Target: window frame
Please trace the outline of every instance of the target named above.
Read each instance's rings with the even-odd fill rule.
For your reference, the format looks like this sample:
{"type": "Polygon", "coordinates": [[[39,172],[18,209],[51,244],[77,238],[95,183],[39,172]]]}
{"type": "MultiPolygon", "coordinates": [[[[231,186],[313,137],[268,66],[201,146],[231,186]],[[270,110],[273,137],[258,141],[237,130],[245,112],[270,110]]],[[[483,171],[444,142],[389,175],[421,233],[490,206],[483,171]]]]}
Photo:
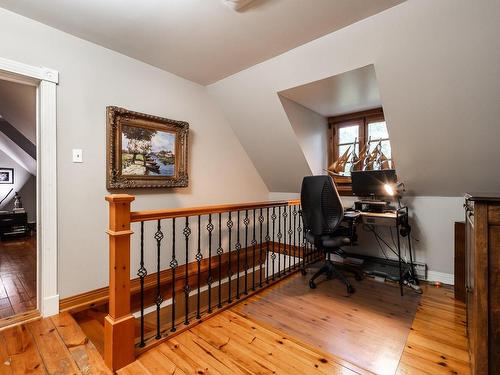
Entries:
{"type": "MultiPolygon", "coordinates": [[[[356,125],[359,125],[358,136],[358,140],[360,147],[365,144],[368,138],[368,123],[385,121],[385,118],[382,107],[373,109],[344,115],[329,117],[328,120],[328,136],[329,140],[328,145],[328,165],[330,165],[339,157],[338,136],[340,128],[356,125]]],[[[352,182],[350,176],[340,176],[334,178],[339,194],[344,195],[352,195],[352,182]]],[[[392,160],[392,152],[391,154],[391,162],[392,160]]]]}

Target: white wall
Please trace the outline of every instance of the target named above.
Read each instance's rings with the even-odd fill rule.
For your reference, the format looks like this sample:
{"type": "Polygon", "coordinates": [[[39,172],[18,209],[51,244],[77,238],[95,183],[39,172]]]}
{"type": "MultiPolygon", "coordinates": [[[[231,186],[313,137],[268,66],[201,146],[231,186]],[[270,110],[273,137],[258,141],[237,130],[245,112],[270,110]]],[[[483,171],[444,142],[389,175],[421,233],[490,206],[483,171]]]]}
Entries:
{"type": "Polygon", "coordinates": [[[277,97],[279,92],[368,65],[374,65],[399,176],[404,181],[412,196],[461,196],[466,190],[495,191],[500,185],[500,174],[490,172],[490,166],[500,164],[500,154],[498,150],[500,106],[500,54],[498,35],[498,26],[500,18],[500,2],[496,0],[409,0],[401,4],[245,70],[209,86],[210,91],[222,106],[233,128],[271,191],[296,191],[303,175],[309,173],[297,140],[291,145],[293,131],[277,97]],[[275,173],[283,169],[288,173],[275,173]]]}
{"type": "Polygon", "coordinates": [[[328,122],[326,118],[315,112],[287,98],[280,96],[281,102],[297,138],[310,169],[312,175],[323,174],[327,166],[327,140],[328,142],[327,132],[328,122]]]}
{"type": "MultiPolygon", "coordinates": [[[[127,191],[138,196],[133,205],[133,209],[152,209],[262,200],[267,198],[268,190],[232,131],[222,113],[207,94],[205,88],[184,79],[7,11],[0,9],[0,41],[2,57],[33,65],[48,67],[60,71],[60,83],[57,89],[58,171],[59,283],[61,298],[107,285],[108,280],[107,215],[105,180],[106,131],[105,108],[109,105],[117,105],[133,110],[190,122],[189,188],[127,191]],[[71,161],[72,148],[83,148],[83,163],[74,165],[71,161]]],[[[138,254],[135,247],[133,258],[138,254]]]]}
{"type": "Polygon", "coordinates": [[[210,92],[220,103],[239,139],[272,192],[298,192],[303,175],[310,174],[298,139],[291,145],[293,129],[277,98],[279,92],[368,65],[374,65],[399,177],[406,185],[409,195],[418,197],[413,200],[415,233],[421,239],[417,246],[420,259],[424,258],[433,272],[453,273],[453,221],[462,218],[462,194],[468,191],[496,191],[500,185],[500,173],[495,173],[494,166],[500,164],[500,154],[498,150],[500,106],[500,52],[498,34],[500,18],[500,2],[496,0],[409,0],[399,5],[254,66],[209,86],[210,92]],[[277,170],[289,172],[277,174],[277,170]]]}

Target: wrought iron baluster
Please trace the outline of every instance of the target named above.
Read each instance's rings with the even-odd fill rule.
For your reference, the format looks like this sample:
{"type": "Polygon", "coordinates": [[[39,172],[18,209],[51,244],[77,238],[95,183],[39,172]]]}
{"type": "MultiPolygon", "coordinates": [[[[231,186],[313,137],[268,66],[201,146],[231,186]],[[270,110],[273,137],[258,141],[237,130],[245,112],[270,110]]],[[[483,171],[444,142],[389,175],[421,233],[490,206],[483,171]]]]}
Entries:
{"type": "Polygon", "coordinates": [[[157,242],[157,274],[156,297],[155,301],[156,309],[156,316],[157,330],[155,338],[157,339],[161,339],[160,326],[160,308],[163,301],[163,298],[161,294],[160,285],[160,260],[161,242],[164,237],[164,235],[161,229],[161,220],[157,220],[157,231],[154,236],[157,242]]]}
{"type": "Polygon", "coordinates": [[[252,239],[252,243],[251,241],[253,253],[252,254],[252,290],[255,291],[255,283],[256,263],[256,243],[257,245],[256,236],[256,211],[257,210],[253,209],[253,218],[252,239]]]}
{"type": "Polygon", "coordinates": [[[248,226],[250,222],[248,216],[248,210],[246,210],[245,213],[244,225],[245,227],[245,246],[244,273],[244,294],[248,294],[248,226]]]}
{"type": "Polygon", "coordinates": [[[296,266],[297,249],[296,246],[296,233],[297,223],[296,221],[297,217],[297,212],[295,204],[293,210],[292,216],[293,214],[293,225],[294,229],[293,232],[293,252],[294,254],[293,267],[295,270],[296,266]]]}
{"type": "Polygon", "coordinates": [[[231,239],[233,223],[231,219],[231,212],[229,212],[228,215],[227,227],[228,229],[228,264],[227,268],[228,282],[228,303],[232,303],[232,290],[231,279],[232,275],[231,258],[231,243],[232,237],[231,239]]]}
{"type": "Polygon", "coordinates": [[[140,291],[141,289],[140,302],[141,305],[140,310],[140,340],[139,347],[145,347],[144,334],[144,279],[147,274],[147,270],[144,266],[144,223],[145,222],[141,221],[140,226],[140,267],[137,273],[140,279],[140,291]]]}
{"type": "Polygon", "coordinates": [[[292,255],[293,251],[291,247],[292,247],[292,206],[288,206],[289,212],[288,211],[289,221],[289,228],[288,232],[289,236],[289,242],[288,240],[289,246],[288,245],[289,252],[288,250],[289,255],[288,260],[288,270],[291,271],[292,267],[292,263],[291,265],[292,259],[292,255]]]}
{"type": "Polygon", "coordinates": [[[221,290],[222,272],[222,256],[223,252],[222,245],[222,230],[221,217],[221,213],[219,213],[218,216],[218,232],[219,236],[218,240],[218,250],[217,248],[218,259],[218,308],[222,307],[221,290]]]}
{"type": "Polygon", "coordinates": [[[272,219],[272,252],[271,256],[272,262],[272,279],[274,282],[275,276],[275,261],[276,257],[275,250],[275,219],[276,221],[275,207],[273,207],[271,219],[272,219]]]}
{"type": "Polygon", "coordinates": [[[201,215],[198,215],[198,227],[197,236],[198,234],[197,240],[198,238],[197,247],[197,252],[195,258],[197,262],[197,306],[196,319],[200,319],[201,318],[200,313],[200,295],[201,273],[201,261],[203,258],[203,256],[201,252],[201,248],[200,244],[201,240],[201,215]]]}
{"type": "Polygon", "coordinates": [[[175,234],[176,230],[175,225],[175,217],[172,220],[172,258],[170,262],[170,266],[172,270],[172,309],[171,311],[172,315],[171,322],[172,326],[171,328],[171,332],[176,332],[175,320],[176,322],[176,291],[175,287],[176,281],[176,269],[178,266],[178,262],[176,259],[176,250],[175,243],[176,239],[175,234]]]}
{"type": "Polygon", "coordinates": [[[286,211],[286,206],[284,206],[283,209],[283,274],[287,273],[286,272],[286,259],[288,255],[288,253],[286,245],[286,218],[288,217],[288,213],[286,211]]]}
{"type": "Polygon", "coordinates": [[[184,287],[185,301],[185,317],[184,324],[189,326],[189,296],[190,290],[188,274],[189,256],[189,237],[191,233],[191,230],[189,226],[189,217],[185,217],[185,226],[183,230],[183,234],[185,237],[185,283],[184,287]]]}
{"type": "Polygon", "coordinates": [[[259,224],[260,228],[259,235],[260,233],[259,258],[259,287],[262,287],[263,275],[262,268],[264,263],[263,258],[263,230],[262,225],[264,221],[263,210],[264,209],[260,208],[259,219],[259,224]]]}
{"type": "Polygon", "coordinates": [[[235,245],[236,252],[237,258],[237,278],[236,282],[237,286],[236,299],[240,299],[240,253],[241,249],[240,236],[240,211],[237,211],[237,241],[235,245]]]}
{"type": "Polygon", "coordinates": [[[208,225],[207,223],[208,239],[208,275],[207,279],[208,297],[208,308],[207,312],[210,313],[212,312],[211,295],[211,285],[213,280],[212,277],[212,269],[211,265],[212,261],[212,232],[214,228],[213,224],[212,223],[212,214],[209,214],[208,225]]]}
{"type": "Polygon", "coordinates": [[[299,216],[299,223],[297,228],[299,247],[299,262],[298,266],[303,270],[305,270],[304,264],[305,254],[305,248],[304,250],[305,244],[305,233],[301,233],[303,232],[302,225],[302,214],[299,207],[299,211],[300,211],[299,216]]]}
{"type": "Polygon", "coordinates": [[[266,238],[265,236],[266,242],[266,283],[269,283],[269,260],[270,246],[269,241],[270,243],[269,228],[269,207],[266,208],[267,212],[266,217],[267,215],[266,226],[266,238]]]}
{"type": "Polygon", "coordinates": [[[281,273],[281,250],[282,252],[281,241],[282,236],[281,229],[281,206],[279,206],[278,209],[278,217],[277,215],[278,223],[278,231],[277,235],[278,241],[278,278],[280,277],[281,273]]]}

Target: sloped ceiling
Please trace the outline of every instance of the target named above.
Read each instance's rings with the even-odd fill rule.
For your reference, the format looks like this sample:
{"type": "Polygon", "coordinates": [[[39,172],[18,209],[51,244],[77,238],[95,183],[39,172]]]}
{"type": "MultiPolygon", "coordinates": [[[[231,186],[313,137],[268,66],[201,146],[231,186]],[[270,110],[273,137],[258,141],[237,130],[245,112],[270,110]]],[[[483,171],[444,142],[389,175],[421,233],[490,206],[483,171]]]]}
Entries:
{"type": "Polygon", "coordinates": [[[343,73],[324,79],[282,91],[279,94],[325,117],[340,115],[380,107],[382,103],[373,64],[343,73]]]}
{"type": "Polygon", "coordinates": [[[32,175],[36,176],[37,172],[36,167],[36,87],[0,79],[0,150],[7,156],[32,175]]]}
{"type": "Polygon", "coordinates": [[[297,139],[293,139],[293,130],[278,97],[280,91],[323,79],[370,64],[374,64],[399,176],[406,184],[409,194],[436,196],[458,196],[467,191],[498,191],[500,184],[500,155],[498,144],[500,140],[500,50],[498,35],[498,26],[500,18],[500,2],[493,0],[468,1],[464,0],[420,0],[406,2],[384,12],[316,40],[209,86],[209,90],[223,108],[234,130],[272,192],[299,192],[301,178],[310,172],[297,139]]]}
{"type": "Polygon", "coordinates": [[[0,0],[1,7],[137,59],[201,84],[211,83],[324,35],[401,3],[403,0],[257,0],[236,13],[220,0],[105,0],[0,0]]]}

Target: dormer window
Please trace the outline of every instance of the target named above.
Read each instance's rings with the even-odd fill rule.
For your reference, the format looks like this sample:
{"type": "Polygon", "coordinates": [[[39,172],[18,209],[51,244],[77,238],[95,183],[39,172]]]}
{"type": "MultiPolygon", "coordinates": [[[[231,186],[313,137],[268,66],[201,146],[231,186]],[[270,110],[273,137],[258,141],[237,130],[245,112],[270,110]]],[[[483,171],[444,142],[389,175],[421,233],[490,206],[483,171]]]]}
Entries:
{"type": "Polygon", "coordinates": [[[334,165],[335,172],[334,177],[335,181],[340,192],[346,194],[351,194],[351,180],[350,178],[351,170],[387,169],[394,168],[391,146],[388,132],[382,108],[338,116],[328,118],[330,135],[329,146],[328,164],[330,171],[334,165]]]}

